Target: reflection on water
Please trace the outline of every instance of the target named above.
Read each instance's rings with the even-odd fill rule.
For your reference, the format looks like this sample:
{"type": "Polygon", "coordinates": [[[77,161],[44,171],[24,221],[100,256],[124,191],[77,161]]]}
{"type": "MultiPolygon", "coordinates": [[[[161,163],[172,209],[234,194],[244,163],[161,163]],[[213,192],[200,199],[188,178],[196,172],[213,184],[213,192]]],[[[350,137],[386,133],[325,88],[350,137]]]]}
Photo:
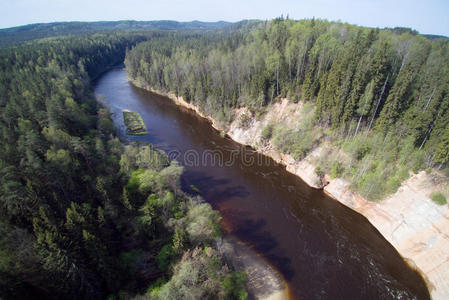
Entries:
{"type": "Polygon", "coordinates": [[[422,277],[407,266],[396,251],[364,217],[326,196],[323,192],[313,189],[270,159],[219,135],[208,122],[186,109],[174,105],[170,100],[135,87],[126,81],[126,72],[116,67],[97,81],[95,93],[106,96],[103,101],[108,104],[120,135],[130,140],[141,140],[151,143],[179,160],[186,167],[181,179],[184,190],[189,191],[192,184],[200,190],[203,197],[222,213],[226,231],[248,243],[282,273],[296,298],[309,299],[429,299],[429,295],[422,277]],[[129,109],[140,113],[150,134],[143,136],[126,136],[121,109],[129,109]],[[208,153],[219,153],[222,163],[213,162],[208,153]]]}

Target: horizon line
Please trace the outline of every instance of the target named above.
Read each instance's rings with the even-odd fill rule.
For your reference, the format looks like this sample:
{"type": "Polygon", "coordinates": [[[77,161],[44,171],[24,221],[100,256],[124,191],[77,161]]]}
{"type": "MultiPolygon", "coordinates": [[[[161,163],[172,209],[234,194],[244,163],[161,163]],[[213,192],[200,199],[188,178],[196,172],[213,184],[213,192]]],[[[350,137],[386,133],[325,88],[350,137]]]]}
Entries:
{"type": "Polygon", "coordinates": [[[420,35],[427,35],[440,37],[449,38],[449,34],[448,36],[442,34],[430,33],[423,33],[412,27],[397,25],[399,26],[390,27],[370,26],[362,25],[341,20],[342,19],[334,20],[323,18],[313,16],[309,18],[303,18],[297,19],[291,18],[287,15],[285,18],[282,13],[282,15],[276,18],[266,19],[243,19],[236,21],[229,21],[222,19],[215,21],[204,21],[197,19],[192,20],[188,21],[181,21],[173,19],[164,19],[142,20],[130,19],[108,20],[83,21],[79,20],[50,21],[48,22],[38,22],[12,26],[8,27],[0,27],[0,31],[4,30],[17,28],[36,25],[45,25],[67,23],[95,23],[118,22],[166,22],[189,23],[197,22],[204,23],[219,23],[221,22],[226,23],[233,24],[245,21],[270,21],[280,17],[294,21],[309,20],[313,19],[318,20],[351,25],[360,27],[378,29],[385,29],[406,28],[416,32],[420,35]]]}

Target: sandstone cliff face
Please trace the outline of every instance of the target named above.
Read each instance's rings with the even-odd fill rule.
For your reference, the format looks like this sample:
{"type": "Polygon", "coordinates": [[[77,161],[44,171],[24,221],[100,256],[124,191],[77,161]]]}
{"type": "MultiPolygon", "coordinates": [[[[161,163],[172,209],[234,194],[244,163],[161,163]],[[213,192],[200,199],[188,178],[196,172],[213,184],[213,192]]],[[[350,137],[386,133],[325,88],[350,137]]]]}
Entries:
{"type": "MultiPolygon", "coordinates": [[[[430,196],[436,187],[427,174],[423,171],[414,175],[402,184],[396,193],[377,203],[369,201],[349,189],[350,183],[341,178],[331,179],[326,175],[326,180],[330,183],[324,187],[324,191],[338,201],[365,216],[411,265],[416,268],[422,273],[426,280],[433,299],[449,299],[449,211],[447,205],[441,206],[437,205],[431,201],[430,196]]],[[[266,146],[261,140],[261,133],[264,127],[271,121],[277,119],[288,123],[288,118],[299,113],[300,107],[292,104],[284,98],[280,103],[275,103],[262,120],[254,121],[250,127],[246,129],[239,127],[238,118],[231,124],[227,134],[237,142],[249,145],[285,165],[288,171],[298,176],[310,186],[317,188],[319,184],[319,179],[315,172],[315,167],[313,163],[320,155],[322,150],[319,146],[304,159],[300,161],[296,161],[289,155],[278,153],[270,146],[266,146]]],[[[243,113],[245,109],[240,109],[235,112],[237,116],[243,113]]]]}
{"type": "Polygon", "coordinates": [[[271,106],[268,111],[261,120],[253,120],[250,126],[244,129],[240,125],[239,118],[242,114],[246,114],[250,115],[250,113],[246,108],[242,108],[235,110],[234,120],[230,125],[226,132],[233,140],[241,144],[248,145],[254,148],[258,151],[270,157],[277,162],[285,165],[288,171],[298,176],[310,186],[317,188],[320,186],[320,179],[315,172],[315,167],[312,162],[316,158],[320,155],[321,148],[316,149],[304,159],[299,161],[295,160],[291,155],[277,152],[269,142],[263,141],[262,136],[263,129],[270,123],[280,123],[291,124],[294,119],[300,117],[302,106],[297,104],[293,104],[286,99],[282,99],[282,101],[271,106]]]}
{"type": "MultiPolygon", "coordinates": [[[[402,184],[396,193],[379,202],[370,202],[350,189],[350,184],[342,178],[331,179],[327,176],[328,185],[324,187],[324,191],[338,201],[365,216],[411,265],[419,270],[426,279],[431,295],[433,299],[449,299],[449,211],[447,205],[439,206],[431,202],[430,195],[436,187],[427,174],[423,171],[414,175],[402,184]]],[[[200,115],[210,120],[215,128],[226,133],[234,140],[239,143],[250,146],[280,163],[285,165],[288,171],[298,176],[309,185],[315,188],[319,188],[320,180],[316,174],[314,162],[320,155],[322,148],[318,147],[302,160],[297,161],[290,155],[277,152],[271,145],[262,139],[262,130],[271,122],[282,122],[288,127],[292,119],[300,115],[302,107],[298,104],[294,104],[285,99],[272,105],[260,120],[253,118],[249,125],[242,127],[239,116],[246,114],[252,117],[250,112],[245,108],[235,109],[233,122],[225,128],[208,116],[204,116],[199,108],[170,93],[162,93],[145,86],[149,90],[169,97],[178,104],[194,110],[200,115]]]]}
{"type": "Polygon", "coordinates": [[[348,189],[349,184],[341,179],[331,180],[330,184],[324,188],[326,192],[342,203],[364,215],[397,250],[401,255],[409,261],[410,265],[416,267],[424,275],[433,299],[448,299],[449,295],[449,212],[446,206],[439,206],[433,203],[429,197],[434,187],[426,173],[422,171],[405,181],[396,193],[378,203],[369,202],[348,189]]]}

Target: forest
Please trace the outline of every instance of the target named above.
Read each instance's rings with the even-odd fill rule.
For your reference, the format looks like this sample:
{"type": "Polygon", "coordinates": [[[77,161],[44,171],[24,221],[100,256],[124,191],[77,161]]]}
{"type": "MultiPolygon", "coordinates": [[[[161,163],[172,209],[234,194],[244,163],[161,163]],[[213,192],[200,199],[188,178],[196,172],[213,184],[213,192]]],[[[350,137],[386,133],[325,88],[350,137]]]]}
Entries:
{"type": "Polygon", "coordinates": [[[32,24],[10,28],[0,29],[0,47],[13,45],[33,40],[52,37],[72,35],[72,36],[99,33],[113,33],[129,31],[140,31],[143,33],[149,30],[166,30],[176,31],[213,30],[235,26],[237,25],[226,22],[204,22],[196,21],[188,22],[166,21],[138,21],[126,20],[124,21],[108,21],[86,22],[64,22],[44,23],[32,24]]]}
{"type": "Polygon", "coordinates": [[[0,49],[0,294],[1,299],[128,299],[142,294],[144,298],[159,299],[203,298],[208,299],[242,299],[246,297],[244,273],[234,271],[227,257],[220,250],[220,215],[198,196],[186,194],[180,189],[180,178],[183,168],[150,145],[135,143],[123,143],[114,136],[114,128],[108,110],[97,103],[92,91],[92,82],[101,74],[113,66],[123,62],[126,50],[144,40],[165,38],[172,33],[159,31],[124,31],[108,33],[90,33],[33,40],[0,49]]]}
{"type": "Polygon", "coordinates": [[[162,91],[170,91],[199,107],[203,112],[219,121],[225,129],[233,120],[235,108],[247,107],[252,113],[244,123],[249,124],[254,120],[262,118],[272,105],[284,98],[305,108],[304,118],[292,127],[282,123],[269,125],[264,129],[263,138],[280,151],[301,159],[320,145],[328,145],[336,151],[329,151],[320,158],[316,172],[320,174],[327,173],[334,177],[345,177],[352,183],[352,187],[370,200],[378,200],[395,191],[411,172],[438,170],[447,170],[449,156],[449,41],[446,37],[424,36],[413,30],[405,28],[382,29],[361,27],[344,23],[313,19],[296,21],[280,17],[271,21],[248,24],[234,31],[191,37],[181,34],[141,43],[126,53],[125,63],[128,74],[136,82],[140,82],[162,91]]]}

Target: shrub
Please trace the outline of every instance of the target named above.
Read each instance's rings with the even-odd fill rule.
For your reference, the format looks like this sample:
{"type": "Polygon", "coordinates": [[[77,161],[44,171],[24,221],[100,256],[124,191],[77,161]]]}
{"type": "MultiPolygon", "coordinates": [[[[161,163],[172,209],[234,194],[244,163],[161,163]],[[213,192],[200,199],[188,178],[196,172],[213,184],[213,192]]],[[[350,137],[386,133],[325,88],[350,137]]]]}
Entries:
{"type": "Polygon", "coordinates": [[[273,128],[272,139],[273,143],[276,148],[277,149],[284,153],[290,153],[291,149],[293,148],[294,140],[294,132],[285,127],[279,126],[277,126],[273,128]]]}
{"type": "Polygon", "coordinates": [[[273,128],[272,135],[272,141],[275,148],[283,153],[287,153],[292,155],[296,160],[302,159],[311,151],[314,145],[321,137],[321,131],[318,129],[313,129],[305,120],[304,124],[301,124],[300,129],[293,130],[288,128],[285,126],[277,126],[273,128]]]}
{"type": "Polygon", "coordinates": [[[434,192],[431,194],[431,198],[433,202],[439,205],[445,205],[447,202],[447,200],[445,196],[440,192],[434,192]]]}
{"type": "Polygon", "coordinates": [[[158,170],[158,171],[169,165],[168,157],[160,152],[151,145],[144,145],[146,146],[138,147],[138,151],[135,155],[135,163],[138,168],[151,169],[158,170]]]}
{"type": "Polygon", "coordinates": [[[352,155],[352,157],[359,161],[363,159],[367,154],[371,152],[372,144],[375,144],[378,137],[376,136],[372,136],[368,138],[365,136],[357,135],[354,139],[349,141],[344,144],[344,150],[352,155]]]}
{"type": "Polygon", "coordinates": [[[290,152],[291,152],[293,157],[298,160],[302,159],[307,156],[307,155],[312,149],[315,142],[316,135],[314,135],[314,132],[310,131],[300,131],[295,133],[294,140],[295,138],[293,148],[290,152]]]}
{"type": "Polygon", "coordinates": [[[156,257],[156,262],[158,267],[161,271],[166,272],[171,263],[172,258],[175,256],[171,243],[166,245],[164,245],[156,257]]]}
{"type": "Polygon", "coordinates": [[[110,134],[114,132],[114,125],[112,121],[110,119],[106,118],[100,118],[98,122],[98,128],[102,133],[106,134],[110,134]]]}
{"type": "Polygon", "coordinates": [[[324,177],[324,173],[325,174],[323,170],[322,170],[320,166],[317,166],[315,169],[315,174],[316,172],[317,176],[321,178],[324,177]]]}
{"type": "Polygon", "coordinates": [[[250,125],[252,121],[252,119],[250,115],[246,113],[242,113],[239,119],[239,123],[242,128],[248,128],[250,125]]]}
{"type": "Polygon", "coordinates": [[[228,300],[229,299],[237,299],[242,300],[247,299],[248,295],[245,286],[247,278],[246,273],[242,271],[243,272],[235,272],[227,275],[223,281],[222,282],[223,289],[226,291],[228,300]]]}
{"type": "Polygon", "coordinates": [[[413,154],[411,158],[412,162],[412,170],[415,174],[419,172],[420,170],[425,169],[426,165],[424,161],[424,152],[422,151],[418,151],[414,153],[413,154]]]}
{"type": "Polygon", "coordinates": [[[269,124],[265,126],[262,132],[262,138],[265,140],[270,140],[272,136],[273,132],[273,124],[269,124]]]}
{"type": "Polygon", "coordinates": [[[227,266],[223,267],[223,255],[212,247],[207,247],[201,248],[199,247],[184,253],[182,260],[173,266],[173,275],[168,282],[156,288],[157,294],[153,288],[145,295],[152,299],[246,299],[247,293],[245,289],[246,275],[244,272],[234,272],[233,274],[227,266]]]}
{"type": "Polygon", "coordinates": [[[361,143],[357,149],[356,148],[355,157],[358,161],[359,160],[363,159],[367,153],[369,153],[371,149],[370,145],[364,142],[365,143],[361,143]]]}
{"type": "Polygon", "coordinates": [[[185,246],[187,237],[186,238],[186,233],[183,228],[177,227],[176,226],[172,241],[173,245],[173,249],[174,253],[179,254],[181,254],[185,246]]]}
{"type": "Polygon", "coordinates": [[[369,200],[374,201],[381,200],[385,193],[384,189],[385,187],[383,183],[385,182],[382,176],[382,173],[373,171],[371,172],[366,172],[357,183],[357,188],[360,193],[369,200]]]}
{"type": "Polygon", "coordinates": [[[343,166],[340,162],[334,162],[331,169],[331,175],[330,173],[331,178],[334,178],[341,177],[344,171],[344,167],[343,166]]]}
{"type": "Polygon", "coordinates": [[[155,298],[157,297],[161,289],[166,282],[166,281],[163,277],[159,277],[156,281],[152,282],[148,288],[147,289],[147,294],[151,296],[149,297],[155,298]]]}
{"type": "Polygon", "coordinates": [[[137,268],[137,264],[140,259],[142,255],[142,250],[140,249],[134,249],[129,251],[121,253],[120,258],[121,262],[121,266],[126,270],[133,274],[137,268]]]}
{"type": "Polygon", "coordinates": [[[203,203],[193,207],[189,209],[187,216],[187,225],[186,230],[188,234],[190,240],[194,245],[203,244],[207,244],[215,239],[221,235],[219,221],[220,223],[220,217],[216,210],[215,212],[208,203],[203,203]]]}
{"type": "Polygon", "coordinates": [[[197,187],[194,185],[192,184],[189,186],[192,191],[197,194],[202,194],[201,190],[197,187]]]}

